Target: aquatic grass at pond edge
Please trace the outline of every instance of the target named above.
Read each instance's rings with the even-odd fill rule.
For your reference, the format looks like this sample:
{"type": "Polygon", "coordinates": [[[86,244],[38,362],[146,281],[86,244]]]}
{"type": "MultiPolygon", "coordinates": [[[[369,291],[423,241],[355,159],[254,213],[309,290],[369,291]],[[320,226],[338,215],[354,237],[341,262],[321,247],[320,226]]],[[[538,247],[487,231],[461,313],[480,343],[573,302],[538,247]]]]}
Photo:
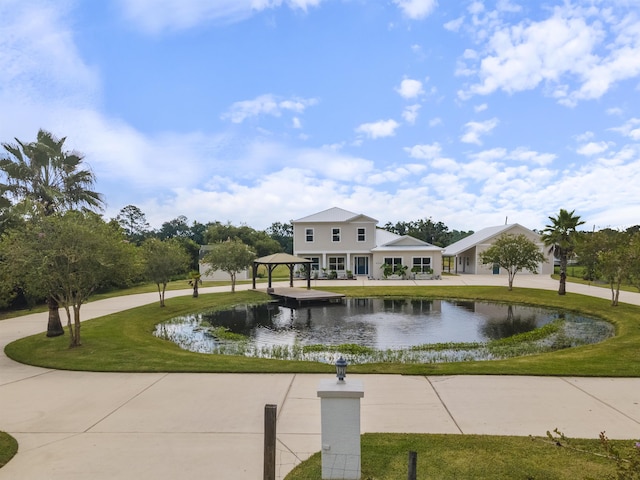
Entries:
{"type": "Polygon", "coordinates": [[[563,311],[492,302],[464,301],[408,298],[391,300],[367,297],[363,298],[348,298],[340,305],[313,304],[296,308],[280,303],[248,305],[179,317],[158,325],[155,334],[188,350],[212,354],[239,355],[264,358],[334,363],[338,356],[342,356],[352,365],[368,363],[422,363],[491,360],[543,353],[602,341],[612,336],[614,327],[605,321],[580,317],[563,311]],[[413,344],[418,339],[450,337],[461,338],[483,337],[487,341],[413,344]],[[360,342],[335,345],[335,342],[350,337],[360,342]],[[322,338],[323,343],[307,343],[322,338]]]}
{"type": "MultiPolygon", "coordinates": [[[[237,356],[205,355],[184,351],[175,345],[152,336],[152,332],[156,324],[189,312],[268,300],[268,295],[258,292],[239,292],[201,295],[198,299],[191,298],[188,290],[183,296],[170,299],[164,309],[151,304],[88,321],[83,324],[83,348],[69,349],[67,341],[62,337],[50,339],[43,334],[34,335],[11,343],[4,349],[7,355],[20,362],[49,368],[74,370],[137,372],[329,373],[334,371],[333,367],[315,362],[299,362],[257,359],[237,356]]],[[[369,296],[437,298],[450,298],[518,303],[562,309],[609,321],[616,326],[616,336],[602,343],[558,351],[553,353],[486,362],[465,362],[430,364],[378,364],[356,365],[348,368],[351,373],[377,373],[427,375],[481,374],[640,377],[640,307],[626,304],[611,308],[608,300],[571,293],[563,297],[552,291],[514,287],[513,292],[504,287],[445,287],[439,286],[355,287],[332,287],[331,291],[356,297],[369,296]]]]}

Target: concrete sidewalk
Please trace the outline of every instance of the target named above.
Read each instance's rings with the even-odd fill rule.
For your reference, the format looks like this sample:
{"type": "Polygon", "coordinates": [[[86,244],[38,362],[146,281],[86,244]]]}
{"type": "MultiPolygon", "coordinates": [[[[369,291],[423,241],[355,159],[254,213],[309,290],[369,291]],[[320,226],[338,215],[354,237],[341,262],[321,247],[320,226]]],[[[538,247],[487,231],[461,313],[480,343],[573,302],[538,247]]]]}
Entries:
{"type": "MultiPolygon", "coordinates": [[[[278,405],[278,478],[283,478],[295,465],[320,449],[320,403],[315,391],[324,375],[262,374],[133,374],[54,371],[17,364],[2,354],[0,358],[0,428],[16,437],[21,447],[17,456],[0,471],[0,480],[11,479],[139,479],[146,476],[156,479],[256,479],[262,476],[263,414],[265,403],[278,405]]],[[[494,376],[442,376],[352,375],[365,383],[361,424],[363,432],[468,433],[518,435],[542,435],[556,427],[571,437],[597,438],[602,430],[611,438],[640,438],[640,379],[578,378],[494,376]]],[[[0,347],[17,338],[42,331],[46,326],[46,313],[0,321],[0,347]]],[[[99,301],[83,306],[83,318],[88,319],[158,300],[155,293],[99,301]]],[[[465,276],[418,283],[427,285],[506,284],[506,278],[465,276]]],[[[558,283],[542,276],[516,276],[515,286],[556,289],[558,283]]],[[[609,298],[608,289],[570,284],[571,291],[609,298]]],[[[409,281],[357,281],[353,284],[391,285],[409,281]]],[[[640,295],[623,293],[620,301],[640,304],[640,295]]],[[[190,292],[167,292],[168,298],[190,292]]],[[[229,290],[225,287],[200,291],[229,290]]],[[[330,281],[317,282],[330,287],[330,281]]]]}

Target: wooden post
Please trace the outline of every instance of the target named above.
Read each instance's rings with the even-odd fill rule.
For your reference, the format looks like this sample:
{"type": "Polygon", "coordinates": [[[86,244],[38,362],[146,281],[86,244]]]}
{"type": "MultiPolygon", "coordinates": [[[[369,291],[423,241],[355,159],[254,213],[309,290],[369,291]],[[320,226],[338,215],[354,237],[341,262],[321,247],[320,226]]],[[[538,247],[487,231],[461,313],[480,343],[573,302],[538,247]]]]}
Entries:
{"type": "Polygon", "coordinates": [[[270,404],[266,404],[264,414],[264,467],[263,480],[276,480],[276,427],[277,405],[270,404]]]}
{"type": "Polygon", "coordinates": [[[407,479],[410,480],[417,480],[417,452],[411,451],[410,450],[408,457],[409,458],[408,465],[408,475],[407,479]]]}

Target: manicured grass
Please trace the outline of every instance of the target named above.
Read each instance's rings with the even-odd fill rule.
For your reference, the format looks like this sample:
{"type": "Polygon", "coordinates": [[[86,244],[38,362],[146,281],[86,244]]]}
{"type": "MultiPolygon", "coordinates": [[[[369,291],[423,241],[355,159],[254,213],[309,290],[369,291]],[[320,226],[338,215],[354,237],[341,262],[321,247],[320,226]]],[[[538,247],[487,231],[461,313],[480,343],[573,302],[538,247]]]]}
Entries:
{"type": "Polygon", "coordinates": [[[4,466],[17,452],[18,448],[18,443],[13,437],[6,433],[0,431],[0,468],[4,466]]]}
{"type": "MultiPolygon", "coordinates": [[[[266,294],[253,291],[202,295],[196,299],[187,296],[169,299],[165,308],[161,308],[155,303],[86,322],[82,329],[83,347],[68,349],[66,336],[49,339],[41,334],[25,338],[9,344],[5,350],[8,356],[20,362],[50,368],[99,371],[226,372],[272,372],[327,373],[333,370],[332,366],[318,363],[260,359],[235,356],[200,354],[182,350],[173,343],[156,338],[151,334],[156,324],[182,314],[211,309],[221,309],[237,304],[262,302],[268,299],[266,294]]],[[[617,336],[602,343],[544,354],[519,357],[506,360],[424,364],[373,364],[353,365],[348,369],[354,373],[385,373],[425,375],[456,374],[489,374],[640,377],[640,307],[624,304],[612,308],[607,300],[574,294],[559,296],[552,291],[517,288],[510,292],[506,287],[413,287],[331,287],[331,291],[362,297],[369,296],[472,299],[548,306],[578,312],[610,321],[616,326],[617,336]]]]}
{"type": "MultiPolygon", "coordinates": [[[[413,451],[417,453],[417,478],[433,480],[483,480],[542,479],[546,480],[563,479],[592,479],[615,478],[616,462],[601,456],[604,452],[597,440],[572,440],[568,446],[558,446],[546,438],[468,435],[418,434],[364,434],[361,438],[362,453],[361,464],[363,480],[394,480],[407,478],[408,464],[408,452],[413,451]]],[[[287,476],[285,480],[319,480],[321,476],[321,457],[319,452],[306,461],[299,465],[287,476]]],[[[631,448],[631,442],[614,442],[622,452],[631,448]]]]}

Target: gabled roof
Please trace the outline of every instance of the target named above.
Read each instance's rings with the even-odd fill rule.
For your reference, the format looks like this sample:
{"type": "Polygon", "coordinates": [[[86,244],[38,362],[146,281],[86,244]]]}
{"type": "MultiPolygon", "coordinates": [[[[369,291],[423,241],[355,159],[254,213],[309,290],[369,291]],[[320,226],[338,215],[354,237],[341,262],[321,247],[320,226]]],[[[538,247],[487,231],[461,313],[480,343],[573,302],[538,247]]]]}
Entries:
{"type": "Polygon", "coordinates": [[[375,245],[378,246],[382,246],[402,237],[394,233],[380,228],[376,228],[375,234],[376,232],[375,245]]]}
{"type": "Polygon", "coordinates": [[[391,232],[381,229],[376,229],[376,247],[371,250],[374,251],[398,251],[402,250],[423,251],[439,251],[443,249],[411,236],[407,235],[401,236],[391,232]]]}
{"type": "Polygon", "coordinates": [[[467,237],[464,238],[446,247],[445,248],[445,255],[449,256],[453,256],[463,252],[479,244],[484,243],[492,238],[507,232],[515,227],[519,227],[526,230],[530,230],[516,223],[515,224],[511,224],[489,227],[480,230],[467,237]]]}
{"type": "Polygon", "coordinates": [[[353,222],[359,220],[365,220],[363,221],[378,223],[377,220],[362,214],[359,214],[336,207],[334,207],[293,221],[291,223],[321,223],[344,222],[353,222]]]}

